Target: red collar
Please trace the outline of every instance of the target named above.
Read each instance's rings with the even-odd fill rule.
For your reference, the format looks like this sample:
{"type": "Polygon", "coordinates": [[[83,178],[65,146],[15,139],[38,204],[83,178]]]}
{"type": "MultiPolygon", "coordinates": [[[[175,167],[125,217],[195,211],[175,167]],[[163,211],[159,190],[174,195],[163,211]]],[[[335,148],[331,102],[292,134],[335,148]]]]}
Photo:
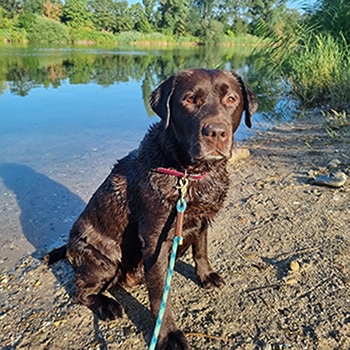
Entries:
{"type": "Polygon", "coordinates": [[[185,172],[180,172],[178,171],[160,167],[156,169],[158,172],[183,178],[188,178],[191,180],[199,180],[207,176],[207,173],[201,174],[193,174],[185,172]]]}

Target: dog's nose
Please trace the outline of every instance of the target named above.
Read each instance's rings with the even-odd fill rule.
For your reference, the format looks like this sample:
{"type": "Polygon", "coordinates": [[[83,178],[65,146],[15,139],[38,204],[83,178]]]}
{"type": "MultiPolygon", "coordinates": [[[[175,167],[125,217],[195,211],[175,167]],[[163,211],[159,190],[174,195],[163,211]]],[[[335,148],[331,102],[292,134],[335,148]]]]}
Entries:
{"type": "Polygon", "coordinates": [[[228,130],[224,123],[214,123],[206,126],[202,129],[202,135],[208,140],[221,143],[226,141],[228,138],[228,130]]]}

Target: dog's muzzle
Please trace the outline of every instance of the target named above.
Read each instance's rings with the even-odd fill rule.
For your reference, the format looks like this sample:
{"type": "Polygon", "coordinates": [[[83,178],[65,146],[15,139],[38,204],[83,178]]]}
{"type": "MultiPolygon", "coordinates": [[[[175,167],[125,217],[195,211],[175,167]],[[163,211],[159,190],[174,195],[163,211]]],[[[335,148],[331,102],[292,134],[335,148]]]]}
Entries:
{"type": "Polygon", "coordinates": [[[228,157],[230,156],[231,145],[229,144],[231,139],[229,133],[228,127],[223,123],[212,123],[204,126],[201,131],[204,142],[203,147],[204,147],[203,152],[206,159],[218,159],[228,157]]]}

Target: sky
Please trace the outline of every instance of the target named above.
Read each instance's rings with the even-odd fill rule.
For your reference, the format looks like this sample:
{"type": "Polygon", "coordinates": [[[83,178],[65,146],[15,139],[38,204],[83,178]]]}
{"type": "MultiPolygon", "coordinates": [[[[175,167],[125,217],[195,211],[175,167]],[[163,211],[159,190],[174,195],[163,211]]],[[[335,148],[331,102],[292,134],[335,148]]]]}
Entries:
{"type": "Polygon", "coordinates": [[[299,10],[300,12],[304,12],[302,10],[302,7],[306,5],[309,6],[315,4],[317,0],[290,0],[292,1],[287,1],[287,7],[299,10]]]}

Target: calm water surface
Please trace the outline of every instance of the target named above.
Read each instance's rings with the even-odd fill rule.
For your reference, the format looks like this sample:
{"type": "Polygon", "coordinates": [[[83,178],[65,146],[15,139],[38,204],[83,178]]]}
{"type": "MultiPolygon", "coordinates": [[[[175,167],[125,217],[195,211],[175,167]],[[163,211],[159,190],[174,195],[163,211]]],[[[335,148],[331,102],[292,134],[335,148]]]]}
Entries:
{"type": "Polygon", "coordinates": [[[196,48],[157,50],[74,48],[52,48],[32,47],[26,48],[6,46],[0,48],[0,243],[4,248],[4,256],[0,263],[10,267],[18,256],[44,247],[66,237],[73,222],[93,192],[107,174],[115,160],[123,156],[136,147],[150,125],[158,120],[152,113],[147,101],[150,93],[160,82],[180,69],[200,67],[228,69],[235,69],[242,75],[248,86],[258,93],[260,106],[259,111],[253,118],[253,128],[249,131],[243,123],[234,137],[239,141],[252,135],[256,129],[271,125],[271,115],[283,120],[285,109],[284,100],[272,93],[265,80],[261,77],[257,80],[250,48],[196,48]]]}

